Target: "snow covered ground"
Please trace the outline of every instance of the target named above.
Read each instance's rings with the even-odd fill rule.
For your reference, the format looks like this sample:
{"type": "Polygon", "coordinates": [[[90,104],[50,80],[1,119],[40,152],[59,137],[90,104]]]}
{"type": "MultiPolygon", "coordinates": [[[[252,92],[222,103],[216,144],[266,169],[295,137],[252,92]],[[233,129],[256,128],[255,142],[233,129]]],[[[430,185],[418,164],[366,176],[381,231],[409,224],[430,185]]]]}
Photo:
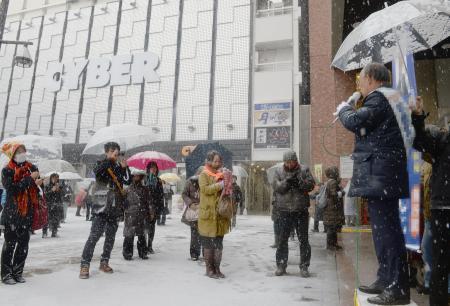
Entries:
{"type": "MultiPolygon", "coordinates": [[[[75,217],[75,208],[69,208],[67,223],[62,226],[59,238],[50,238],[42,239],[40,230],[31,238],[29,255],[25,269],[26,284],[19,284],[12,286],[0,285],[0,305],[60,306],[65,305],[159,305],[208,306],[255,305],[259,306],[272,305],[339,305],[335,255],[324,250],[324,234],[311,235],[312,257],[310,270],[313,277],[306,279],[300,278],[298,266],[299,260],[298,242],[290,242],[290,263],[287,277],[274,277],[275,261],[275,250],[269,247],[273,242],[272,223],[269,216],[238,216],[238,227],[225,237],[222,270],[228,278],[221,280],[216,280],[205,277],[204,263],[189,261],[189,249],[190,231],[188,227],[180,222],[180,212],[176,211],[167,222],[167,226],[158,226],[154,245],[156,253],[147,261],[140,260],[135,249],[135,259],[130,262],[124,260],[121,254],[123,224],[120,225],[110,263],[116,272],[110,276],[99,272],[98,268],[103,242],[103,238],[98,242],[91,268],[91,279],[81,281],[78,277],[80,256],[90,228],[90,222],[86,222],[84,217],[75,217]]],[[[0,237],[1,245],[4,237],[0,237]]]]}

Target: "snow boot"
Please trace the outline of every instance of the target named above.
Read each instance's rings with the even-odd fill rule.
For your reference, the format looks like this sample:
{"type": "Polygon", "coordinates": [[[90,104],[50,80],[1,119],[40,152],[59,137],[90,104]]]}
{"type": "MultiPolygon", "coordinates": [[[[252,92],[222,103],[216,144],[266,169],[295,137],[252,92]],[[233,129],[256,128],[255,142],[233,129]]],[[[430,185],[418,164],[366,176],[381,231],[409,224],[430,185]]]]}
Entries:
{"type": "Polygon", "coordinates": [[[225,278],[225,276],[220,270],[220,266],[222,259],[222,250],[216,249],[214,251],[214,263],[215,273],[218,277],[219,278],[225,278]]]}
{"type": "Polygon", "coordinates": [[[2,280],[3,283],[7,285],[15,285],[17,283],[15,279],[14,279],[12,275],[9,275],[5,276],[2,280]]]}
{"type": "Polygon", "coordinates": [[[218,279],[218,277],[215,272],[214,259],[214,249],[204,249],[204,255],[206,270],[206,276],[207,276],[211,278],[218,279]]]}
{"type": "Polygon", "coordinates": [[[89,277],[89,265],[81,265],[79,277],[81,279],[88,279],[89,277]]]}
{"type": "Polygon", "coordinates": [[[110,274],[114,272],[112,268],[109,266],[108,262],[101,262],[100,265],[99,270],[105,273],[106,273],[110,274]]]}
{"type": "Polygon", "coordinates": [[[275,275],[278,276],[282,276],[286,274],[286,268],[284,266],[280,265],[278,265],[277,268],[276,272],[275,270],[275,275]]]}
{"type": "Polygon", "coordinates": [[[23,278],[22,274],[16,274],[18,275],[14,275],[14,280],[18,283],[24,283],[27,281],[23,278]]]}
{"type": "Polygon", "coordinates": [[[300,276],[303,278],[309,278],[310,276],[310,274],[307,268],[300,268],[300,276]]]}

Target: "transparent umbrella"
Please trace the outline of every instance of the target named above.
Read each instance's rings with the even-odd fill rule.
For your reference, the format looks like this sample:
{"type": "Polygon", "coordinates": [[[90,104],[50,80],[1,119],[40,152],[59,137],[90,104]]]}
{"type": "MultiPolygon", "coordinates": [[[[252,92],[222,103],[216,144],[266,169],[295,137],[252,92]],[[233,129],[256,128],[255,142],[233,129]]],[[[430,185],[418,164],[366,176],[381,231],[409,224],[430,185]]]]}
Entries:
{"type": "Polygon", "coordinates": [[[14,141],[19,142],[25,145],[27,152],[27,158],[32,162],[36,162],[42,159],[62,159],[62,140],[58,138],[54,137],[41,136],[37,135],[22,135],[16,137],[8,138],[4,139],[0,144],[0,148],[4,144],[8,142],[14,141]]]}
{"type": "Polygon", "coordinates": [[[400,2],[372,14],[350,33],[340,47],[332,63],[334,67],[347,71],[358,69],[371,62],[387,63],[397,57],[400,52],[406,55],[429,49],[450,36],[450,5],[448,0],[410,0],[400,2]]]}
{"type": "Polygon", "coordinates": [[[100,155],[104,153],[104,145],[108,142],[114,141],[120,144],[122,152],[126,152],[132,149],[144,146],[149,145],[158,138],[151,128],[139,125],[126,123],[124,124],[114,125],[100,129],[90,138],[82,154],[83,155],[100,155]]]}
{"type": "Polygon", "coordinates": [[[41,173],[58,172],[58,173],[67,172],[77,173],[77,172],[73,166],[69,162],[62,160],[42,160],[37,162],[37,164],[38,168],[41,173]]]}

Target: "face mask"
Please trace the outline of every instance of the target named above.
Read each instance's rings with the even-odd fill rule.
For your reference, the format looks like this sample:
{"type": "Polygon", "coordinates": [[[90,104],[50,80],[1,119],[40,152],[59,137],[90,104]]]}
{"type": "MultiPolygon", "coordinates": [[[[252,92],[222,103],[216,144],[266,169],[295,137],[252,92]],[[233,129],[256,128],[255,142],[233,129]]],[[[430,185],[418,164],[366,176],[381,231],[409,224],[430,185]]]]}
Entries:
{"type": "Polygon", "coordinates": [[[14,156],[14,161],[19,164],[25,162],[26,160],[26,153],[18,153],[20,154],[16,154],[15,158],[14,156]]]}

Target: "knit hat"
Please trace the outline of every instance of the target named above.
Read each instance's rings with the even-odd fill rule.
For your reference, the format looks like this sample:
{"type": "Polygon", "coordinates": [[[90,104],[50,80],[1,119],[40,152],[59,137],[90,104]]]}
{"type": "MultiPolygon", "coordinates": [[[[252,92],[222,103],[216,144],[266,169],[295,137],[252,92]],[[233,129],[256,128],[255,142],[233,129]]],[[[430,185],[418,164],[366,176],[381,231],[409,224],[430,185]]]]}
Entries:
{"type": "Polygon", "coordinates": [[[25,149],[25,145],[19,142],[16,142],[12,141],[14,142],[9,142],[4,144],[1,149],[2,153],[6,155],[9,159],[12,159],[18,149],[18,148],[22,147],[25,149]]]}
{"type": "Polygon", "coordinates": [[[295,151],[291,150],[287,151],[283,154],[283,160],[284,162],[289,161],[298,161],[297,155],[295,151]]]}

